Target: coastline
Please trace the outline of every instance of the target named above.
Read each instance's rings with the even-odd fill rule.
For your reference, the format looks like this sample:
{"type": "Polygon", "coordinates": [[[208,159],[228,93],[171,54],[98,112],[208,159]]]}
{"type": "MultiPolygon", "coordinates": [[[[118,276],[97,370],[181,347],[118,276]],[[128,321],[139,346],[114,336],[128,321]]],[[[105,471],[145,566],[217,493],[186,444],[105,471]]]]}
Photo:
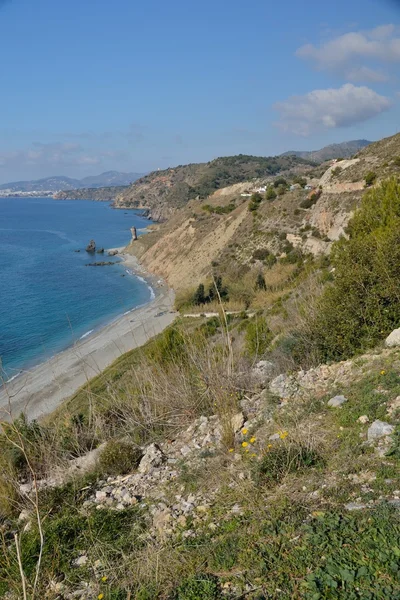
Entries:
{"type": "Polygon", "coordinates": [[[126,270],[143,280],[154,293],[154,298],[144,305],[132,309],[98,330],[86,333],[70,347],[44,362],[6,382],[0,390],[0,419],[8,420],[24,413],[29,420],[37,419],[51,412],[89,380],[100,373],[125,352],[143,345],[150,339],[161,332],[174,321],[176,314],[173,308],[175,294],[161,279],[148,273],[140,264],[135,256],[122,252],[118,255],[123,259],[126,270]]]}

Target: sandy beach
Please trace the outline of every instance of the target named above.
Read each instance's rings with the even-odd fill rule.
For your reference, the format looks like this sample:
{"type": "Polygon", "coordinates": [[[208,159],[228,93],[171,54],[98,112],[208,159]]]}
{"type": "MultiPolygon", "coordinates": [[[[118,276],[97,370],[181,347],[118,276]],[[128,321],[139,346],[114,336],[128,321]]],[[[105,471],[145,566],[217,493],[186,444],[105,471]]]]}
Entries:
{"type": "Polygon", "coordinates": [[[45,362],[22,374],[4,386],[0,391],[0,419],[16,418],[23,411],[29,419],[37,419],[52,411],[90,379],[98,374],[124,353],[142,345],[155,335],[163,331],[176,317],[173,307],[174,301],[174,292],[165,285],[159,278],[146,273],[135,257],[128,254],[120,254],[127,268],[145,280],[154,291],[155,297],[151,302],[124,315],[86,338],[77,341],[74,345],[45,362]]]}

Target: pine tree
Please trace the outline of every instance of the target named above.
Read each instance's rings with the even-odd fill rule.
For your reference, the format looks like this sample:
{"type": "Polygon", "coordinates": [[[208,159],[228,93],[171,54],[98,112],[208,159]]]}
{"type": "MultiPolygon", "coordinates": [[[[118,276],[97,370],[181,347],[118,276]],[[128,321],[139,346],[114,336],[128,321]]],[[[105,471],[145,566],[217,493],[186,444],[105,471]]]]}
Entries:
{"type": "Polygon", "coordinates": [[[262,290],[266,290],[266,288],[267,288],[265,279],[261,271],[260,271],[257,276],[256,283],[256,289],[262,290]]]}
{"type": "Polygon", "coordinates": [[[205,304],[206,300],[205,295],[205,290],[204,286],[201,282],[194,294],[193,299],[193,303],[196,305],[205,304]]]}

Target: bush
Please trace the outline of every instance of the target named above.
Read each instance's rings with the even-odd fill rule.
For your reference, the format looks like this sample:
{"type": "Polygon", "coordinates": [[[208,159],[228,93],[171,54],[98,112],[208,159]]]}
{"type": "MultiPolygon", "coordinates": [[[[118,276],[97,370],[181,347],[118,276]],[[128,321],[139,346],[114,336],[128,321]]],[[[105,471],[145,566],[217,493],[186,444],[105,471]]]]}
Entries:
{"type": "Polygon", "coordinates": [[[259,193],[255,193],[253,194],[252,194],[249,205],[249,211],[253,212],[257,210],[263,198],[262,197],[259,193]]]}
{"type": "Polygon", "coordinates": [[[173,596],[174,600],[217,600],[222,597],[222,596],[218,580],[214,575],[198,575],[185,579],[180,585],[175,595],[173,596]]]}
{"type": "Polygon", "coordinates": [[[294,184],[299,184],[303,189],[307,184],[307,180],[303,177],[297,176],[299,177],[294,178],[293,181],[294,184]]]}
{"type": "Polygon", "coordinates": [[[263,248],[258,248],[260,249],[256,249],[253,253],[252,256],[254,259],[264,261],[270,254],[270,253],[267,249],[263,248]]]}
{"type": "Polygon", "coordinates": [[[312,327],[322,360],[339,360],[372,347],[400,324],[400,307],[398,289],[398,278],[400,270],[400,184],[393,178],[365,194],[360,208],[348,224],[349,240],[343,238],[334,244],[331,253],[331,263],[334,268],[334,283],[326,289],[317,307],[317,315],[312,327]]]}
{"type": "Polygon", "coordinates": [[[271,268],[275,263],[276,265],[277,260],[275,255],[271,254],[270,254],[265,261],[266,266],[269,268],[271,268]]]}
{"type": "Polygon", "coordinates": [[[375,183],[377,176],[373,171],[371,171],[367,173],[365,177],[365,183],[366,187],[370,187],[371,186],[375,183]]]}
{"type": "Polygon", "coordinates": [[[277,194],[272,187],[269,187],[265,193],[265,196],[266,200],[271,201],[275,200],[277,196],[277,194]]]}
{"type": "Polygon", "coordinates": [[[275,188],[281,187],[281,186],[285,188],[289,186],[288,185],[287,180],[282,177],[278,177],[274,182],[274,184],[273,184],[275,188]]]}
{"type": "Polygon", "coordinates": [[[247,329],[245,339],[247,352],[251,357],[262,356],[267,350],[269,345],[273,338],[273,334],[268,327],[266,320],[263,318],[255,317],[249,321],[247,325],[247,329]]]}
{"type": "Polygon", "coordinates": [[[256,289],[265,291],[267,288],[264,276],[263,275],[260,271],[257,276],[255,285],[256,289]]]}
{"type": "Polygon", "coordinates": [[[200,283],[198,287],[193,296],[193,304],[198,305],[205,304],[206,300],[204,284],[200,283]]]}
{"type": "Polygon", "coordinates": [[[287,475],[298,471],[323,465],[323,459],[314,449],[304,444],[286,441],[275,444],[264,456],[261,461],[256,464],[254,470],[254,479],[258,485],[268,485],[280,483],[287,475]]]}
{"type": "Polygon", "coordinates": [[[333,178],[338,176],[342,172],[342,168],[340,166],[336,166],[331,172],[331,174],[333,178]]]}
{"type": "Polygon", "coordinates": [[[99,467],[102,474],[115,475],[121,475],[132,472],[137,469],[138,466],[143,455],[142,451],[131,443],[119,440],[109,440],[101,453],[99,460],[99,467]]]}

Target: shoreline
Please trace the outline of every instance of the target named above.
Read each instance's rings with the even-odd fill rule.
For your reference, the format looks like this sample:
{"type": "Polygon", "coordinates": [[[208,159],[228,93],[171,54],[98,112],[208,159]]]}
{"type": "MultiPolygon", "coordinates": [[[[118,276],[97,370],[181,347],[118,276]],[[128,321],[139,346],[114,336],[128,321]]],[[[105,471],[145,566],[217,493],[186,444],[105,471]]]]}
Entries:
{"type": "Polygon", "coordinates": [[[161,332],[176,319],[176,313],[173,308],[175,294],[160,278],[148,273],[135,257],[118,248],[125,267],[128,272],[144,281],[154,295],[146,304],[134,308],[94,331],[87,332],[72,345],[49,359],[5,382],[0,390],[0,419],[9,420],[18,416],[23,412],[29,420],[37,419],[53,411],[83,385],[106,368],[124,353],[143,345],[150,339],[161,332]]]}

